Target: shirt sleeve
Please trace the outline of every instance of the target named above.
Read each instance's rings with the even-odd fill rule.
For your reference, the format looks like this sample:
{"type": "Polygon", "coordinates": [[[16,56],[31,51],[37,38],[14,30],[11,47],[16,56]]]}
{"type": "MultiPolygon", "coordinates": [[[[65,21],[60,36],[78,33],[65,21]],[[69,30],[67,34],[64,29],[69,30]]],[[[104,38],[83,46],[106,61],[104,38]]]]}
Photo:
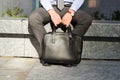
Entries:
{"type": "Polygon", "coordinates": [[[53,9],[52,4],[51,6],[50,0],[40,0],[41,5],[48,11],[48,10],[53,9]],[[46,4],[47,4],[47,5],[46,6],[46,4]]]}
{"type": "Polygon", "coordinates": [[[70,8],[71,9],[75,11],[75,12],[81,7],[84,2],[84,0],[74,0],[70,8]]]}

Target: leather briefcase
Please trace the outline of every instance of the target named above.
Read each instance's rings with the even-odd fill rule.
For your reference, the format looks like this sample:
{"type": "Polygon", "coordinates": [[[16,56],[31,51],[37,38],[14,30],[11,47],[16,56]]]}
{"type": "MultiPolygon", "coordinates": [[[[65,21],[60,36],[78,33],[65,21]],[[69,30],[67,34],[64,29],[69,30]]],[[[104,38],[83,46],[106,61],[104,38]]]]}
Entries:
{"type": "MultiPolygon", "coordinates": [[[[67,32],[56,32],[56,31],[55,27],[54,30],[51,32],[45,34],[43,39],[42,50],[41,62],[43,65],[54,64],[67,65],[65,66],[70,65],[74,65],[78,64],[81,60],[81,49],[80,45],[81,46],[80,44],[75,42],[75,39],[72,39],[71,32],[71,28],[68,29],[67,32]]],[[[78,42],[79,41],[82,39],[78,38],[78,42]]]]}

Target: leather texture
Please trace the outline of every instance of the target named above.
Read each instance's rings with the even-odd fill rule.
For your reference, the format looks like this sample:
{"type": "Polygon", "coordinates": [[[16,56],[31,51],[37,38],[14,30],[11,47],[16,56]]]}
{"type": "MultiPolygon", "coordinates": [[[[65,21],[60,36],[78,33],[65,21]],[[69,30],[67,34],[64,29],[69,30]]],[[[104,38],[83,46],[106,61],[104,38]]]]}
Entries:
{"type": "Polygon", "coordinates": [[[42,56],[41,58],[42,64],[48,63],[49,65],[49,63],[52,64],[60,64],[67,65],[78,64],[80,62],[81,58],[81,39],[80,37],[74,38],[72,38],[70,33],[69,31],[67,32],[57,32],[53,31],[53,32],[48,33],[44,35],[44,37],[42,47],[43,47],[42,52],[42,56]]]}

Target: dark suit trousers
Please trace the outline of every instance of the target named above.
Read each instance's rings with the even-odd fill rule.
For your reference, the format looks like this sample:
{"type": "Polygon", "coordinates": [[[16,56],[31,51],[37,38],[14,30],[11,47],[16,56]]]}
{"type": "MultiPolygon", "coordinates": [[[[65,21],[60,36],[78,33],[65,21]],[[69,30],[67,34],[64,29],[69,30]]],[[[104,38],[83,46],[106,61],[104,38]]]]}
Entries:
{"type": "MultiPolygon", "coordinates": [[[[51,21],[50,15],[48,13],[45,9],[41,7],[41,8],[34,10],[29,17],[29,23],[32,30],[35,36],[40,44],[42,43],[42,40],[43,36],[46,32],[44,28],[44,24],[45,25],[51,21]]],[[[71,23],[73,26],[74,27],[72,33],[73,33],[82,37],[86,32],[91,24],[92,22],[92,17],[85,12],[80,10],[78,10],[73,17],[71,23]]],[[[69,8],[70,7],[66,7],[61,11],[58,10],[57,7],[54,6],[54,9],[57,10],[55,11],[59,13],[61,17],[63,17],[65,13],[66,13],[69,8]]]]}

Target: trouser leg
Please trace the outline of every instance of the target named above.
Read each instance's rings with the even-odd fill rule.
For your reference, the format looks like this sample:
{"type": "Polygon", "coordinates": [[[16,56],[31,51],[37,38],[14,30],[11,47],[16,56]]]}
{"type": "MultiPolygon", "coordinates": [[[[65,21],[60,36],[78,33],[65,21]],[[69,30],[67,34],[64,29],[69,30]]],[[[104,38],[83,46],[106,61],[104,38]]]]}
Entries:
{"type": "Polygon", "coordinates": [[[76,52],[77,50],[79,54],[80,52],[80,57],[82,55],[83,41],[82,39],[84,35],[88,29],[92,22],[92,17],[85,12],[80,10],[78,10],[75,14],[71,23],[72,23],[73,27],[74,27],[72,33],[74,34],[72,34],[74,42],[73,42],[75,49],[77,48],[76,52]]]}
{"type": "MultiPolygon", "coordinates": [[[[30,27],[32,30],[32,31],[39,43],[40,50],[39,48],[40,54],[39,52],[41,58],[42,48],[42,43],[43,37],[46,32],[44,26],[45,25],[50,22],[51,22],[51,20],[50,16],[47,11],[43,8],[42,7],[38,9],[37,9],[30,14],[29,19],[29,23],[30,27]]],[[[55,5],[54,10],[61,16],[63,16],[66,11],[67,11],[68,7],[65,7],[63,11],[62,12],[58,10],[56,6],[55,5]]]]}
{"type": "MultiPolygon", "coordinates": [[[[29,23],[32,30],[39,43],[41,43],[41,41],[43,37],[43,36],[46,32],[44,28],[44,25],[50,22],[51,22],[51,20],[50,16],[47,11],[43,8],[42,7],[38,9],[34,11],[33,11],[29,17],[29,23]]],[[[59,11],[55,5],[54,10],[62,17],[69,8],[70,7],[65,7],[63,11],[59,11]]]]}
{"type": "Polygon", "coordinates": [[[88,29],[92,22],[92,17],[90,15],[83,11],[79,10],[75,13],[75,14],[72,21],[71,22],[74,27],[73,31],[73,35],[74,34],[81,36],[81,37],[84,36],[84,35],[88,29]]]}
{"type": "Polygon", "coordinates": [[[42,8],[38,8],[40,9],[37,9],[30,14],[29,19],[29,24],[32,30],[32,31],[39,43],[40,51],[39,55],[40,54],[41,57],[41,52],[42,54],[41,50],[42,52],[42,44],[41,46],[42,42],[43,36],[46,32],[45,28],[44,30],[44,25],[48,23],[49,21],[50,23],[50,17],[48,13],[42,8]]]}
{"type": "Polygon", "coordinates": [[[47,14],[47,10],[46,12],[43,8],[40,8],[32,12],[30,16],[29,17],[29,24],[33,32],[39,43],[41,43],[43,36],[46,32],[44,26],[46,24],[49,22],[50,22],[50,17],[48,13],[47,14]]]}

